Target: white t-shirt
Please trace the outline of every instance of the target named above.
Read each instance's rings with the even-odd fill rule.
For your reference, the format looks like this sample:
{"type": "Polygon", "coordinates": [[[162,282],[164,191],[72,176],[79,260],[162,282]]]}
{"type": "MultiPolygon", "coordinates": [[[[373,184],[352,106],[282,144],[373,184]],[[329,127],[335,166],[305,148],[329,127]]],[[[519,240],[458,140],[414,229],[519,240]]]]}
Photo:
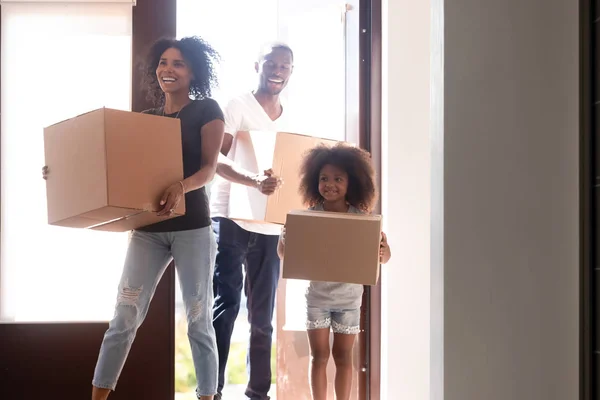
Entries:
{"type": "MultiPolygon", "coordinates": [[[[235,137],[238,131],[291,131],[287,125],[289,115],[284,108],[281,116],[273,122],[251,92],[249,92],[233,99],[225,106],[223,110],[225,118],[225,134],[229,134],[233,136],[235,143],[235,137]]],[[[229,202],[231,182],[217,175],[211,190],[211,217],[229,217],[229,202]]],[[[235,221],[238,225],[247,231],[269,235],[279,235],[281,232],[281,226],[276,224],[256,223],[245,221],[235,221]]]]}

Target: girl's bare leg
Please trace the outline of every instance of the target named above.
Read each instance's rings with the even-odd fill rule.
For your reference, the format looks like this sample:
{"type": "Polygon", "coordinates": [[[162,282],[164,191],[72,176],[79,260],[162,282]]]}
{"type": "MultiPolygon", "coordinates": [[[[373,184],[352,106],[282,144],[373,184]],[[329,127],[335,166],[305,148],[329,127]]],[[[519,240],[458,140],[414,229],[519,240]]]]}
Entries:
{"type": "Polygon", "coordinates": [[[327,380],[326,371],[330,353],[330,344],[329,346],[330,330],[328,327],[323,329],[318,329],[308,330],[308,335],[311,353],[310,372],[310,383],[312,396],[313,400],[327,400],[327,380]]]}
{"type": "Polygon", "coordinates": [[[96,388],[98,387],[93,386],[92,396],[92,400],[106,400],[108,397],[111,391],[110,389],[96,388]]]}
{"type": "Polygon", "coordinates": [[[352,334],[348,334],[334,333],[333,351],[332,352],[336,367],[335,382],[335,395],[336,400],[349,400],[351,395],[353,366],[352,361],[353,351],[356,335],[352,334]]]}

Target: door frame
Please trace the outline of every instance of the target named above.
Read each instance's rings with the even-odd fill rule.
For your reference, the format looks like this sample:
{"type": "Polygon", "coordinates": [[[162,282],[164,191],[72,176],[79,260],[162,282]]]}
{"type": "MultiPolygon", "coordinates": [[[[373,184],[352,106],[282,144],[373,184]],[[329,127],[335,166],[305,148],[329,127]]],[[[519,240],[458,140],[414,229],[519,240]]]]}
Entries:
{"type": "Polygon", "coordinates": [[[597,1],[587,0],[579,0],[580,21],[580,89],[580,152],[579,156],[580,178],[580,286],[580,345],[579,364],[580,368],[579,395],[580,400],[592,400],[598,397],[598,354],[596,350],[598,345],[598,303],[597,276],[596,268],[598,245],[598,202],[600,198],[596,193],[595,187],[599,182],[598,173],[599,141],[595,136],[598,120],[598,104],[595,104],[600,94],[598,77],[596,73],[600,67],[598,63],[598,44],[596,39],[600,25],[597,17],[600,11],[596,6],[597,1]]]}
{"type": "MultiPolygon", "coordinates": [[[[78,400],[90,397],[92,376],[103,336],[108,326],[107,322],[92,323],[5,323],[0,325],[0,398],[26,400],[42,396],[64,400],[78,400]]],[[[174,399],[175,393],[174,335],[175,307],[175,272],[172,265],[165,273],[156,291],[146,319],[138,332],[116,390],[111,396],[111,400],[143,398],[150,400],[174,399]]],[[[141,82],[141,71],[138,67],[147,47],[158,38],[164,36],[176,36],[176,0],[145,0],[137,2],[132,14],[132,52],[133,56],[132,85],[132,112],[149,108],[141,82]]]]}
{"type": "MultiPolygon", "coordinates": [[[[377,186],[381,188],[382,99],[382,0],[360,0],[360,45],[359,96],[360,100],[359,113],[359,146],[370,152],[377,175],[377,186]]],[[[381,368],[381,278],[376,286],[365,286],[361,311],[361,332],[359,336],[359,341],[361,352],[360,364],[366,373],[362,375],[359,385],[360,400],[380,400],[381,368]]],[[[381,199],[378,200],[375,212],[381,213],[381,199]]]]}

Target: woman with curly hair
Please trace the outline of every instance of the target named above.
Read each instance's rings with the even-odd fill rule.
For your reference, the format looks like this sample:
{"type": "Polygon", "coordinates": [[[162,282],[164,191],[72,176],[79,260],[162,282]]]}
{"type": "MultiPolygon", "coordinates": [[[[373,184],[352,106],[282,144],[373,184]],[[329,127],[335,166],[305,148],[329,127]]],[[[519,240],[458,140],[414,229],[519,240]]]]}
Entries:
{"type": "MultiPolygon", "coordinates": [[[[307,307],[307,321],[306,325],[311,352],[310,381],[313,400],[327,400],[327,381],[326,370],[331,352],[336,366],[335,385],[336,400],[349,400],[352,383],[352,351],[356,337],[360,329],[360,309],[362,300],[363,286],[357,284],[311,281],[306,293],[307,307]],[[333,348],[330,352],[330,328],[334,334],[333,348]]],[[[300,173],[301,177],[300,192],[306,205],[312,210],[320,211],[365,214],[371,212],[377,199],[377,190],[375,180],[375,173],[368,153],[358,148],[342,144],[331,147],[321,145],[309,151],[303,161],[300,173]]],[[[382,233],[380,249],[380,258],[382,263],[387,263],[392,255],[386,236],[382,233]]],[[[278,255],[283,258],[285,242],[285,226],[279,240],[278,255]]]]}
{"type": "Polygon", "coordinates": [[[151,299],[162,275],[169,263],[174,260],[178,273],[187,316],[189,338],[198,385],[197,394],[199,399],[213,399],[217,384],[217,359],[215,335],[212,323],[212,308],[213,296],[212,283],[216,246],[212,230],[205,186],[213,179],[224,133],[223,114],[218,104],[209,97],[216,81],[214,64],[218,55],[209,44],[196,36],[178,40],[162,39],[153,44],[148,55],[144,81],[148,90],[148,97],[159,107],[143,112],[150,114],[180,119],[184,178],[168,187],[161,198],[159,215],[170,215],[185,196],[187,214],[135,230],[131,234],[127,254],[119,287],[115,313],[103,340],[93,379],[92,400],[104,400],[114,390],[137,331],[146,316],[151,299]]]}

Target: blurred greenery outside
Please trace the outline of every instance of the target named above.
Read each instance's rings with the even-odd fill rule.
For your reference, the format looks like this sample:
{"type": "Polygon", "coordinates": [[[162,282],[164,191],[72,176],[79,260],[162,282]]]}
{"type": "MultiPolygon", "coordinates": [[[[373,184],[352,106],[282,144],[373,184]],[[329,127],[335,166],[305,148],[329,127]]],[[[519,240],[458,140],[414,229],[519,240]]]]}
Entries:
{"type": "MultiPolygon", "coordinates": [[[[185,317],[177,320],[175,342],[176,347],[175,358],[175,389],[176,393],[191,393],[190,399],[196,399],[193,395],[196,387],[196,377],[189,343],[187,335],[187,326],[185,317]]],[[[232,342],[227,365],[225,385],[245,385],[247,382],[246,365],[247,342],[232,342]]],[[[276,347],[274,342],[271,355],[271,365],[272,371],[276,371],[276,347]]],[[[187,400],[187,397],[178,397],[178,400],[187,400]]],[[[273,374],[272,383],[275,383],[275,374],[273,374]]]]}

